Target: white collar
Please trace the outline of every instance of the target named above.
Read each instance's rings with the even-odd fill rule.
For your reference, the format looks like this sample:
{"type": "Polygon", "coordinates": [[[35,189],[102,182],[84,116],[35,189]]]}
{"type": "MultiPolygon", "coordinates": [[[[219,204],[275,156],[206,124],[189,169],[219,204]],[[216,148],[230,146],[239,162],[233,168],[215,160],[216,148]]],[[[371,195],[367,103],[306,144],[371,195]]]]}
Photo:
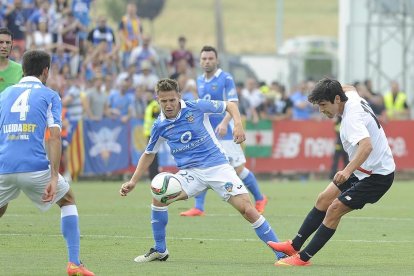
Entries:
{"type": "Polygon", "coordinates": [[[31,76],[25,76],[27,77],[23,77],[19,82],[19,83],[26,82],[37,82],[42,83],[37,77],[31,76]]]}
{"type": "Polygon", "coordinates": [[[214,77],[218,77],[222,72],[222,69],[220,68],[218,68],[214,74],[210,79],[206,79],[205,73],[204,76],[204,80],[207,82],[211,81],[214,77]]]}
{"type": "Polygon", "coordinates": [[[181,110],[187,107],[185,102],[181,99],[180,102],[181,108],[177,115],[174,119],[167,119],[163,111],[161,111],[160,118],[161,121],[167,120],[174,121],[178,119],[181,115],[181,110]]]}

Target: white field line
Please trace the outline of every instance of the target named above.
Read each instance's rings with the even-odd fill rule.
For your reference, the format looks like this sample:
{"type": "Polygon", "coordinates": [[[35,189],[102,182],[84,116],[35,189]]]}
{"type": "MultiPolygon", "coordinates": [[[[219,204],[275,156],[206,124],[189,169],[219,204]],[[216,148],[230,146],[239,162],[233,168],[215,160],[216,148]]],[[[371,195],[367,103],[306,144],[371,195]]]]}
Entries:
{"type": "MultiPolygon", "coordinates": [[[[363,216],[365,217],[360,217],[344,216],[343,219],[348,220],[346,219],[357,220],[369,220],[392,221],[414,221],[414,218],[410,217],[403,217],[399,218],[393,217],[369,217],[363,216]]],[[[79,214],[80,217],[108,217],[112,216],[119,217],[119,215],[115,214],[79,214]]],[[[209,217],[240,217],[240,214],[235,213],[237,214],[207,214],[204,216],[209,217]]],[[[7,214],[6,212],[5,216],[16,217],[20,217],[37,216],[37,214],[7,214]]],[[[294,215],[270,215],[270,214],[267,216],[272,217],[279,217],[304,218],[304,216],[294,215]]],[[[178,212],[177,215],[178,217],[178,212]]]]}
{"type": "MultiPolygon", "coordinates": [[[[222,242],[226,241],[227,242],[258,242],[258,239],[227,239],[211,238],[207,238],[185,237],[187,238],[179,237],[167,237],[167,240],[174,240],[197,241],[205,241],[222,242]]],[[[332,242],[353,243],[414,243],[414,240],[337,240],[333,239],[332,242]]],[[[84,235],[80,235],[84,238],[90,238],[105,239],[109,238],[118,239],[154,239],[150,236],[144,237],[130,236],[122,235],[97,235],[93,234],[89,235],[88,234],[84,235]]],[[[61,235],[54,234],[50,234],[44,235],[45,234],[27,233],[0,233],[0,236],[10,237],[14,236],[29,237],[61,237],[61,235]]]]}

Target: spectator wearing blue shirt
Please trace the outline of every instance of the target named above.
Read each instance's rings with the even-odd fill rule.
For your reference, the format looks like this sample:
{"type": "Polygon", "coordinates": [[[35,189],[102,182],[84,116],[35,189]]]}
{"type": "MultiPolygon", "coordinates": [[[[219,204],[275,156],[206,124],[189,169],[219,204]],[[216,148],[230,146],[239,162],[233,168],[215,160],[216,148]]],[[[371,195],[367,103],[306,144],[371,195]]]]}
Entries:
{"type": "Polygon", "coordinates": [[[290,99],[292,103],[292,119],[295,120],[307,120],[311,119],[313,111],[314,111],[312,104],[308,101],[308,85],[311,85],[304,82],[303,82],[299,85],[299,89],[290,96],[290,99]]]}
{"type": "Polygon", "coordinates": [[[124,124],[133,116],[134,112],[134,92],[132,89],[132,93],[127,93],[131,86],[131,80],[127,75],[121,82],[119,90],[115,90],[109,95],[107,103],[105,108],[106,112],[106,116],[113,119],[120,119],[124,124]]]}
{"type": "Polygon", "coordinates": [[[107,52],[111,52],[115,43],[115,36],[113,31],[112,28],[107,25],[107,22],[105,17],[101,16],[98,19],[98,25],[88,33],[88,35],[87,39],[90,44],[90,46],[95,47],[102,42],[106,42],[107,50],[107,52]]]}

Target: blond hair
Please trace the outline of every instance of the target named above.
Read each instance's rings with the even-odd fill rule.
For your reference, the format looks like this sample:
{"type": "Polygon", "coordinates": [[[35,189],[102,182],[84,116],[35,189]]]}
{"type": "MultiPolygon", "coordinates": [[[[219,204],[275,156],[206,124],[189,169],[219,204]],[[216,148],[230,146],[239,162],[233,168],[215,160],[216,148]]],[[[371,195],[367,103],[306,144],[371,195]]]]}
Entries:
{"type": "Polygon", "coordinates": [[[167,79],[162,79],[157,82],[155,89],[156,93],[159,94],[159,92],[174,91],[175,91],[178,93],[180,92],[179,87],[177,81],[174,81],[176,80],[165,78],[167,79]]]}

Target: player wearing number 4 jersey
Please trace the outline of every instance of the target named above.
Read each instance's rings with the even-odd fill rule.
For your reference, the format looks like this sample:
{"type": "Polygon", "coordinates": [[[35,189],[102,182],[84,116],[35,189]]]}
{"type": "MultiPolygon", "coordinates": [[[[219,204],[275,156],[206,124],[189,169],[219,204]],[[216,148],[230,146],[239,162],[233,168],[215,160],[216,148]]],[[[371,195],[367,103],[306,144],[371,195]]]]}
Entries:
{"type": "Polygon", "coordinates": [[[359,96],[354,87],[341,85],[338,81],[329,79],[321,79],[308,97],[310,102],[318,105],[320,112],[331,118],[337,115],[342,117],[340,135],[344,149],[348,153],[350,162],[344,169],[336,173],[333,180],[323,192],[319,194],[314,207],[308,214],[294,239],[284,242],[268,242],[269,247],[291,256],[275,262],[275,266],[305,266],[310,265],[310,260],[329,240],[333,236],[342,216],[354,210],[363,208],[366,203],[375,203],[386,193],[393,183],[395,166],[394,160],[383,129],[367,102],[359,96]],[[306,247],[301,250],[302,246],[309,236],[316,231],[315,235],[306,247]]]}
{"type": "MultiPolygon", "coordinates": [[[[50,56],[45,51],[29,51],[23,55],[23,66],[24,78],[17,84],[9,87],[0,94],[0,217],[5,213],[9,202],[15,199],[22,190],[40,210],[47,211],[55,202],[61,209],[61,229],[67,244],[69,261],[67,267],[67,275],[88,276],[95,275],[85,268],[79,259],[80,243],[80,236],[78,224],[78,214],[73,194],[64,178],[58,173],[61,154],[61,103],[58,93],[48,88],[44,84],[48,78],[50,65],[50,56]],[[46,127],[50,129],[49,147],[48,156],[47,157],[43,142],[46,127]]],[[[42,275],[47,273],[40,268],[32,273],[42,275]]]]}

